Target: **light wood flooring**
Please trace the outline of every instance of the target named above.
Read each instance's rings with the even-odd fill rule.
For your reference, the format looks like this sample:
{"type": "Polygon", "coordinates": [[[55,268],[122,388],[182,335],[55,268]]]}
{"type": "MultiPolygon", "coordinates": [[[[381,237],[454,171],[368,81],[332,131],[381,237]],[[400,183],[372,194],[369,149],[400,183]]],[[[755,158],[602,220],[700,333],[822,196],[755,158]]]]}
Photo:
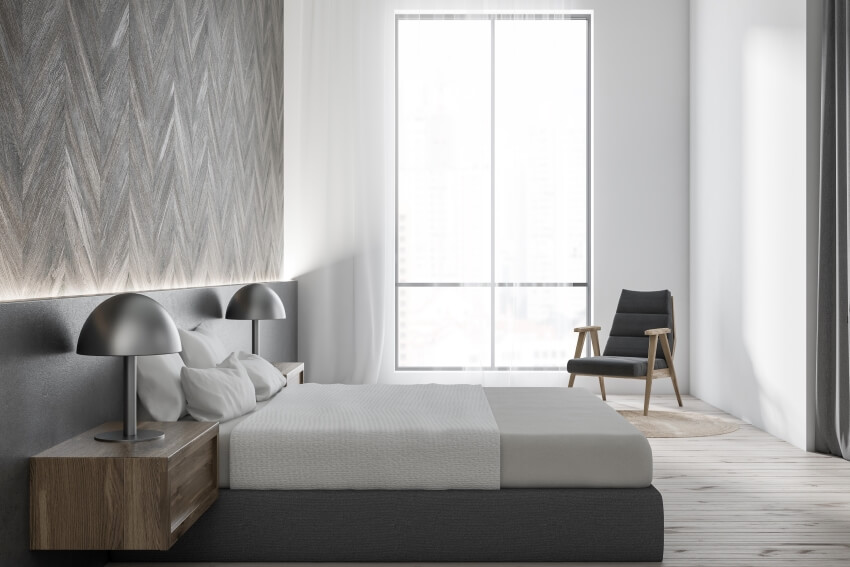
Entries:
{"type": "MultiPolygon", "coordinates": [[[[737,431],[723,436],[679,439],[650,439],[655,462],[654,485],[662,492],[665,509],[665,558],[663,563],[587,564],[637,567],[642,565],[726,567],[731,566],[850,566],[850,461],[805,452],[750,425],[742,424],[737,431]]],[[[735,421],[732,417],[693,397],[684,396],[684,410],[711,414],[735,421]]],[[[643,396],[611,396],[608,402],[617,409],[642,409],[643,396]]],[[[672,396],[653,396],[651,409],[679,411],[672,396]]],[[[303,567],[331,566],[312,563],[303,567]]],[[[112,567],[124,567],[130,564],[112,564],[112,567]]],[[[393,564],[376,564],[382,567],[389,567],[393,564]]],[[[202,564],[211,567],[225,564],[202,564]]],[[[510,564],[492,564],[504,567],[510,564]]]]}

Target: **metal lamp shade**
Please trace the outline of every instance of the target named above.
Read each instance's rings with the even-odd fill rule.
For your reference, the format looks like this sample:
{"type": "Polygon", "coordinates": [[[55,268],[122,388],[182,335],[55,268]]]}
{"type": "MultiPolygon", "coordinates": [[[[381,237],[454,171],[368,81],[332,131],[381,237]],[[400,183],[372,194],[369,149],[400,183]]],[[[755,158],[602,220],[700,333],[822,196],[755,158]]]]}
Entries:
{"type": "Polygon", "coordinates": [[[286,315],[283,303],[279,296],[267,285],[259,283],[246,285],[237,291],[229,302],[226,312],[226,319],[247,320],[285,319],[286,315]]]}
{"type": "Polygon", "coordinates": [[[176,353],[182,350],[178,331],[171,317],[161,305],[149,297],[133,293],[125,293],[110,298],[100,304],[89,316],[83,326],[78,339],[77,353],[82,355],[101,356],[124,356],[124,431],[112,431],[96,435],[97,440],[132,442],[164,438],[163,432],[150,430],[137,430],[136,407],[136,356],[176,353]]]}
{"type": "Polygon", "coordinates": [[[276,319],[285,319],[286,315],[283,303],[277,293],[265,284],[253,283],[240,288],[231,299],[228,305],[225,317],[229,319],[240,320],[252,320],[252,350],[253,354],[259,354],[259,320],[276,319]]]}
{"type": "Polygon", "coordinates": [[[134,293],[125,293],[110,298],[100,304],[89,316],[83,326],[78,340],[77,353],[82,355],[103,356],[130,356],[164,354],[180,352],[182,348],[177,328],[167,311],[156,301],[146,296],[134,293]]]}

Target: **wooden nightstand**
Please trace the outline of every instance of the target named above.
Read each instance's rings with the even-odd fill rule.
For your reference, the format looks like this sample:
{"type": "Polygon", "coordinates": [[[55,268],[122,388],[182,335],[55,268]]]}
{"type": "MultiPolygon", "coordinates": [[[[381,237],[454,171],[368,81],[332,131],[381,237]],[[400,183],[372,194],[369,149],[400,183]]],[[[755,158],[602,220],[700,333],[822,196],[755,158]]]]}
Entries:
{"type": "Polygon", "coordinates": [[[186,422],[142,423],[138,426],[164,431],[165,439],[135,443],[112,443],[95,441],[94,435],[103,431],[121,429],[122,423],[107,423],[68,440],[35,456],[30,459],[30,550],[167,550],[210,506],[218,496],[218,423],[186,422]]]}
{"type": "Polygon", "coordinates": [[[283,375],[287,377],[287,384],[303,384],[305,380],[304,362],[278,362],[273,364],[283,375]]]}

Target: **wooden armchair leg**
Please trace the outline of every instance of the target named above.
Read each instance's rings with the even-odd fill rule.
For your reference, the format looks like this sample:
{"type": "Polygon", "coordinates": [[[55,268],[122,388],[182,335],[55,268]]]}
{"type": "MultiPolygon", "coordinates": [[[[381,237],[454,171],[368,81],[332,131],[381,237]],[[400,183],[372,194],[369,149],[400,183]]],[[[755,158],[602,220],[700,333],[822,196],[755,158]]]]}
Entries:
{"type": "Polygon", "coordinates": [[[680,395],[676,377],[674,372],[671,368],[671,375],[673,387],[675,392],[679,407],[683,407],[682,399],[680,395]]]}
{"type": "Polygon", "coordinates": [[[670,373],[670,375],[678,403],[679,407],[683,407],[682,400],[679,392],[676,374],[673,362],[673,356],[669,344],[669,342],[666,335],[661,335],[661,342],[662,350],[666,360],[670,373]]]}
{"type": "MultiPolygon", "coordinates": [[[[598,332],[594,330],[590,332],[591,338],[591,343],[594,357],[600,356],[600,350],[598,336],[598,332]]],[[[603,376],[598,376],[601,394],[603,401],[607,401],[606,393],[603,376]]]]}
{"type": "Polygon", "coordinates": [[[654,335],[650,335],[648,355],[647,360],[646,385],[643,416],[647,416],[649,407],[653,376],[655,367],[655,363],[658,341],[658,336],[653,334],[654,335]]]}
{"type": "MultiPolygon", "coordinates": [[[[580,358],[584,347],[587,331],[581,331],[578,336],[574,359],[575,358],[580,358]]],[[[574,385],[576,374],[571,373],[568,385],[571,389],[574,385]]]]}

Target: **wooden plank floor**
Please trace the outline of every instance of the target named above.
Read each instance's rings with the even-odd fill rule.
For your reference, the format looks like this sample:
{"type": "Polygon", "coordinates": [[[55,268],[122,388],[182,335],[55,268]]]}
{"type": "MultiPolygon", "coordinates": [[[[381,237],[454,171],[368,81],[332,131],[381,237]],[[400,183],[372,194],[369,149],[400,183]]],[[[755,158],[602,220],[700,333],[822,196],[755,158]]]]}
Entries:
{"type": "MultiPolygon", "coordinates": [[[[837,458],[807,453],[773,437],[750,425],[742,424],[738,431],[723,436],[679,439],[651,439],[655,463],[654,484],[663,494],[665,509],[665,559],[663,563],[587,564],[629,567],[644,565],[724,567],[741,566],[850,566],[850,463],[837,458]]],[[[699,400],[686,395],[684,410],[716,415],[733,421],[737,420],[699,400]]],[[[617,409],[642,409],[642,396],[609,396],[609,402],[617,409]]],[[[672,396],[654,396],[651,409],[679,411],[672,396]]],[[[286,564],[290,567],[318,567],[325,564],[286,564]]],[[[205,563],[203,567],[217,567],[220,563],[205,563]]],[[[130,564],[111,564],[116,567],[130,564]]],[[[492,564],[503,567],[510,564],[492,564]]],[[[384,567],[393,564],[375,564],[384,567]]],[[[174,564],[185,567],[191,564],[174,564]]],[[[477,564],[461,564],[470,567],[477,564]]]]}
{"type": "MultiPolygon", "coordinates": [[[[663,495],[665,508],[665,566],[699,565],[720,567],[757,565],[784,566],[850,565],[850,461],[806,452],[738,420],[695,398],[686,396],[683,410],[710,414],[741,423],[737,431],[722,436],[676,439],[651,439],[655,469],[653,483],[663,495]]],[[[642,396],[611,396],[609,400],[615,409],[642,409],[642,396]]],[[[679,412],[673,396],[656,396],[652,408],[679,412]]]]}

